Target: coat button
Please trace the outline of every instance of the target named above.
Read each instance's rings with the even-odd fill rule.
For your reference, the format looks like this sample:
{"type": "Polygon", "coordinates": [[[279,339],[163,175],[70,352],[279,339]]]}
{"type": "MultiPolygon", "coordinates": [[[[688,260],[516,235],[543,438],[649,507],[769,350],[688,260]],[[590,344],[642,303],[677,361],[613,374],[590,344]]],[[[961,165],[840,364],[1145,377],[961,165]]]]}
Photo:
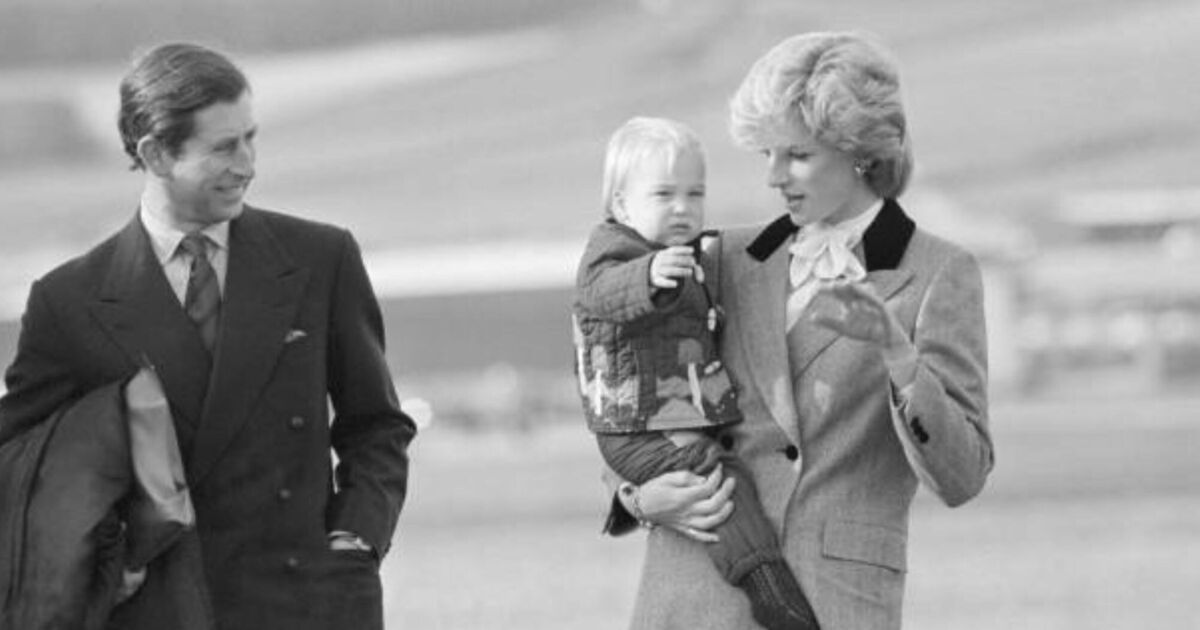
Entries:
{"type": "Polygon", "coordinates": [[[918,442],[923,444],[928,442],[930,438],[929,435],[920,422],[920,418],[914,417],[911,422],[910,426],[915,437],[917,438],[918,442]]]}
{"type": "Polygon", "coordinates": [[[784,449],[784,453],[787,458],[792,461],[796,461],[799,456],[799,449],[794,445],[790,444],[784,449]]]}
{"type": "Polygon", "coordinates": [[[288,501],[292,497],[292,493],[290,489],[286,488],[283,488],[278,491],[277,496],[282,501],[288,501]]]}
{"type": "Polygon", "coordinates": [[[294,556],[290,556],[285,560],[284,565],[287,570],[292,571],[297,570],[300,566],[300,562],[298,558],[294,556]]]}
{"type": "Polygon", "coordinates": [[[296,430],[302,429],[305,426],[306,422],[304,418],[300,416],[294,416],[289,419],[288,424],[291,429],[296,430]]]}

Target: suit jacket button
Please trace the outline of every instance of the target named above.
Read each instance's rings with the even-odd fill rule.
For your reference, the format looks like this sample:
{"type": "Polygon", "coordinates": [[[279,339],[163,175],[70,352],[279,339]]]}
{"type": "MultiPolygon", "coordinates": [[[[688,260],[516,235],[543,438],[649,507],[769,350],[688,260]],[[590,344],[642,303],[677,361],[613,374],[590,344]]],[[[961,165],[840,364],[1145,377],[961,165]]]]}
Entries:
{"type": "Polygon", "coordinates": [[[294,430],[298,430],[304,427],[306,423],[305,419],[300,416],[294,416],[289,419],[288,423],[290,428],[294,430]]]}
{"type": "Polygon", "coordinates": [[[286,569],[290,571],[296,571],[300,566],[300,562],[298,558],[294,556],[290,556],[285,560],[284,564],[286,569]]]}
{"type": "Polygon", "coordinates": [[[799,456],[799,449],[794,445],[790,444],[784,449],[784,453],[787,458],[792,461],[796,461],[799,456]]]}
{"type": "Polygon", "coordinates": [[[292,496],[292,492],[287,488],[283,488],[278,491],[278,498],[282,501],[288,501],[292,496]]]}

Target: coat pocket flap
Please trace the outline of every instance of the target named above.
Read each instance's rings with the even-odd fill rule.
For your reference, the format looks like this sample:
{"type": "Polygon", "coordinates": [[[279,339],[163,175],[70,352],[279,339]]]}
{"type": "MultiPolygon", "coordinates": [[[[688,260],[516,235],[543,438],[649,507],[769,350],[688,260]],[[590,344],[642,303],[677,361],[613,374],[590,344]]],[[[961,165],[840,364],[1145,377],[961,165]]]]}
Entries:
{"type": "Polygon", "coordinates": [[[906,571],[906,550],[907,536],[903,532],[880,526],[845,520],[830,520],[825,525],[823,533],[822,548],[824,557],[861,562],[879,566],[902,572],[906,571]]]}

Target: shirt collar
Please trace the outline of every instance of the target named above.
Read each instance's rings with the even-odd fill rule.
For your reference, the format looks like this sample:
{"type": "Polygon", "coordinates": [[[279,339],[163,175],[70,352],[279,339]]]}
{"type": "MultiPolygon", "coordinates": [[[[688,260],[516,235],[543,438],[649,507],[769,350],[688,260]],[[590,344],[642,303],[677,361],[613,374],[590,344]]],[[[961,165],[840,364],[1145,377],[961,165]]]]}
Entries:
{"type": "MultiPolygon", "coordinates": [[[[161,265],[166,265],[175,255],[179,245],[186,233],[162,220],[149,211],[142,205],[138,215],[149,237],[155,254],[161,265]]],[[[229,221],[224,221],[204,227],[201,231],[220,250],[227,250],[229,239],[229,221]]]]}

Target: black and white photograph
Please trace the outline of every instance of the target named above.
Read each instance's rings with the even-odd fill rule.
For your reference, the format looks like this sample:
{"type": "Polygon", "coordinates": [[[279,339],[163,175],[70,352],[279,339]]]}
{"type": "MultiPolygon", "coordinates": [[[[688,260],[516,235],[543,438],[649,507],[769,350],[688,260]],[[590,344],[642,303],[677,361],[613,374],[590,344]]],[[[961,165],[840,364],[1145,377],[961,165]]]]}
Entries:
{"type": "Polygon", "coordinates": [[[342,0],[0,0],[0,630],[1107,630],[1200,628],[1200,19],[1194,0],[912,0],[342,0]]]}

